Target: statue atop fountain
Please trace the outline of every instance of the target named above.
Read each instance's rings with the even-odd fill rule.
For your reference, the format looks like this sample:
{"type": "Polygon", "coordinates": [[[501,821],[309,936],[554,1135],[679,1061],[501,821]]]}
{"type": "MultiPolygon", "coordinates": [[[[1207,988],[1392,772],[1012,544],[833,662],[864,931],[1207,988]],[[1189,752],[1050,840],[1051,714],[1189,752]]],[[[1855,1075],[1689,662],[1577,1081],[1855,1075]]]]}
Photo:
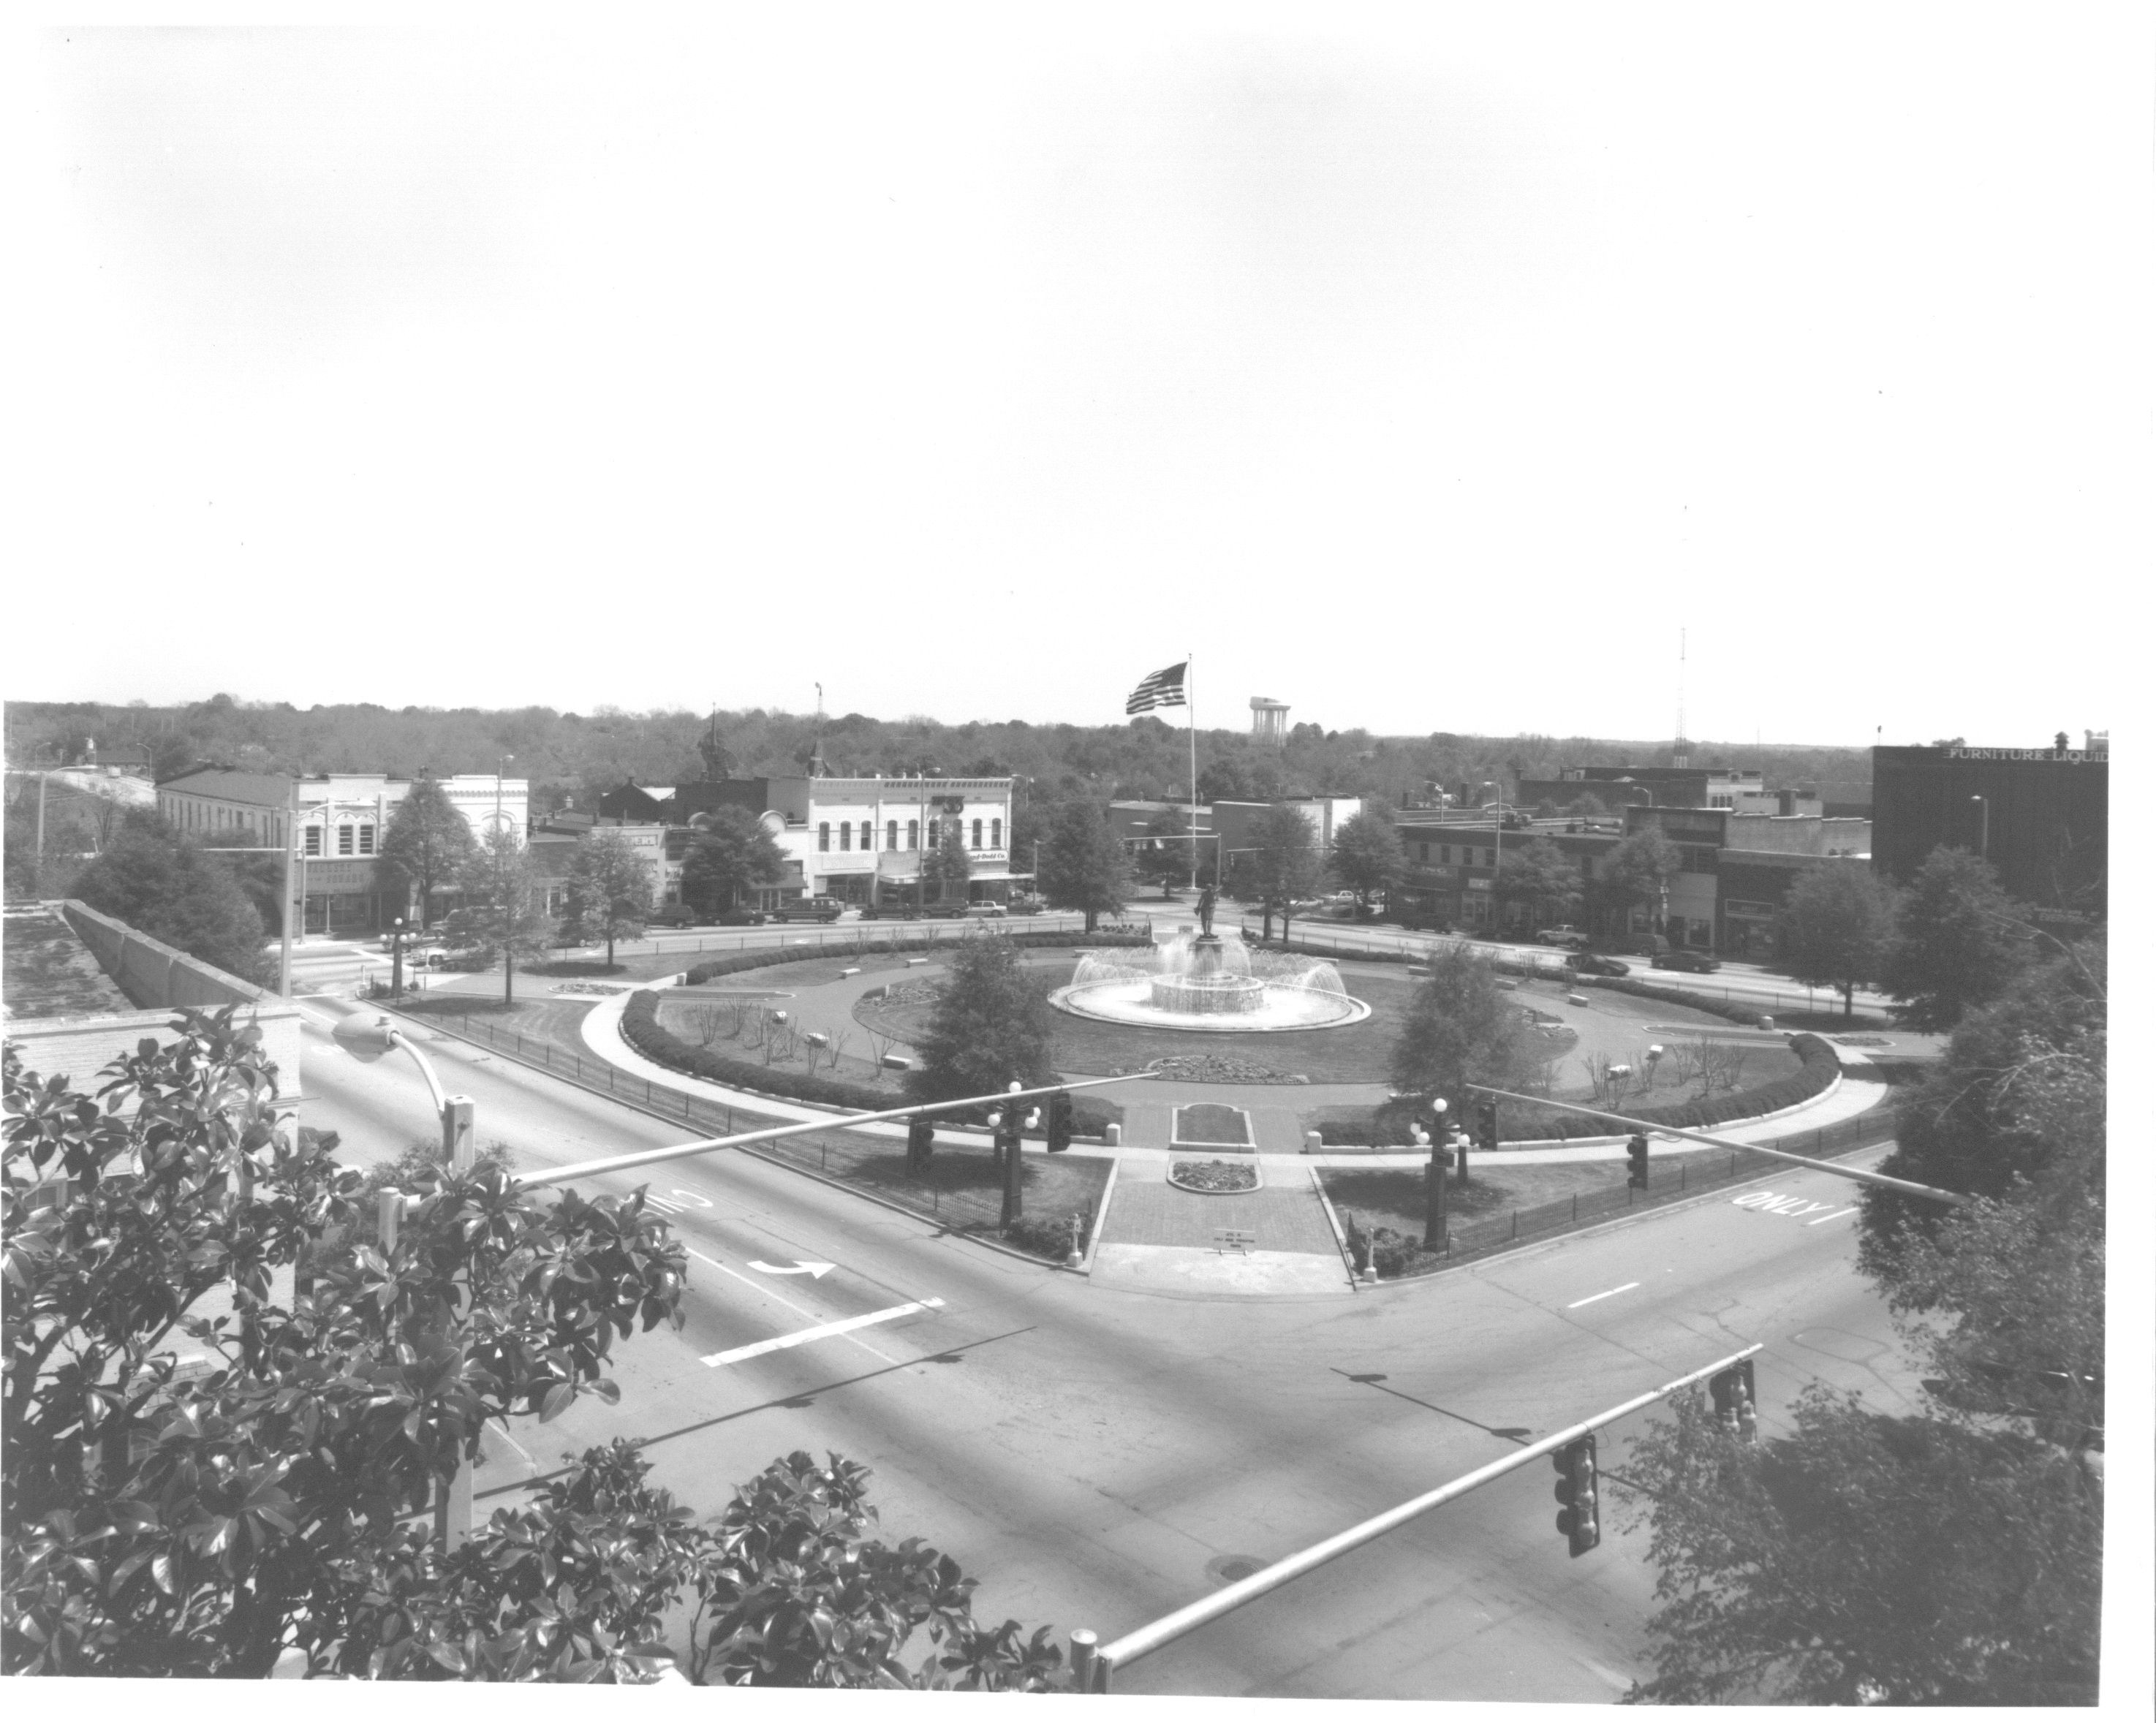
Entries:
{"type": "Polygon", "coordinates": [[[1202,890],[1198,903],[1197,910],[1201,926],[1201,937],[1210,940],[1213,936],[1213,921],[1215,903],[1215,894],[1213,887],[1209,885],[1202,890]]]}

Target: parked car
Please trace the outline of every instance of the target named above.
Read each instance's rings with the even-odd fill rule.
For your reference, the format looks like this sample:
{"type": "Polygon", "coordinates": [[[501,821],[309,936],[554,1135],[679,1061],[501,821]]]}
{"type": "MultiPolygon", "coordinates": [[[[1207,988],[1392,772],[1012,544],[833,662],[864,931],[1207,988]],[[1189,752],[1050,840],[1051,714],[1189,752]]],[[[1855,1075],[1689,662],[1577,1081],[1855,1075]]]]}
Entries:
{"type": "Polygon", "coordinates": [[[762,925],[771,919],[767,912],[759,909],[740,907],[721,911],[716,919],[716,925],[728,926],[762,925]]]}
{"type": "Polygon", "coordinates": [[[1617,960],[1578,951],[1568,952],[1563,961],[1565,968],[1578,973],[1607,976],[1623,976],[1630,973],[1630,966],[1617,960]]]}
{"type": "Polygon", "coordinates": [[[1048,907],[1045,898],[1034,894],[1014,894],[1009,901],[1008,908],[1014,914],[1034,914],[1045,912],[1048,907]]]}
{"type": "Polygon", "coordinates": [[[781,905],[776,911],[777,919],[785,921],[801,920],[836,921],[844,908],[839,900],[824,895],[794,900],[781,905]]]}
{"type": "Polygon", "coordinates": [[[647,925],[654,926],[686,927],[701,924],[705,918],[692,906],[685,903],[670,903],[656,905],[647,916],[647,925]]]}
{"type": "Polygon", "coordinates": [[[911,903],[892,901],[877,905],[864,905],[862,911],[863,919],[908,920],[916,918],[922,912],[911,903]]]}
{"type": "Polygon", "coordinates": [[[1534,936],[1537,942],[1548,945],[1567,946],[1577,950],[1584,948],[1588,942],[1587,936],[1575,927],[1568,924],[1537,931],[1534,936]]]}
{"type": "Polygon", "coordinates": [[[1655,954],[1651,961],[1655,968],[1697,973],[1710,973],[1717,971],[1721,966],[1719,961],[1705,954],[1679,949],[1675,949],[1655,954]]]}
{"type": "Polygon", "coordinates": [[[967,905],[961,902],[932,902],[922,905],[919,912],[923,917],[935,919],[954,919],[962,917],[966,912],[967,905]]]}
{"type": "Polygon", "coordinates": [[[1002,917],[1007,914],[1005,905],[998,901],[983,900],[967,903],[963,907],[965,915],[974,917],[1002,917]]]}

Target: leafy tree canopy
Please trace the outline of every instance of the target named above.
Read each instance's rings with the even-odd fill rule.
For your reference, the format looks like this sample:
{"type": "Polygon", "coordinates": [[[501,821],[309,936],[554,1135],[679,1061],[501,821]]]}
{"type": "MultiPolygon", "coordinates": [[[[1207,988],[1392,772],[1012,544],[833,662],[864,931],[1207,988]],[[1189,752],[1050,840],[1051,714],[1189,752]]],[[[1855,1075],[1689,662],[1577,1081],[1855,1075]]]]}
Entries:
{"type": "Polygon", "coordinates": [[[1243,859],[1246,864],[1240,875],[1245,891],[1259,899],[1264,915],[1264,936],[1270,938],[1272,916],[1279,914],[1285,940],[1296,902],[1314,895],[1323,878],[1323,863],[1310,821],[1291,806],[1271,806],[1256,822],[1253,831],[1255,853],[1243,859]]]}
{"type": "Polygon", "coordinates": [[[1852,1015],[1854,988],[1878,977],[1893,938],[1897,898],[1892,889],[1863,863],[1829,863],[1807,869],[1793,885],[1781,914],[1785,956],[1794,977],[1808,984],[1838,987],[1843,993],[1845,1016],[1852,1015]]]}
{"type": "Polygon", "coordinates": [[[1611,897],[1625,906],[1656,902],[1679,869],[1681,859],[1677,848],[1658,831],[1647,829],[1631,833],[1615,844],[1597,872],[1597,881],[1611,897]]]}
{"type": "Polygon", "coordinates": [[[1101,808],[1083,800],[1066,803],[1056,808],[1042,848],[1039,885],[1051,907],[1083,912],[1087,932],[1093,931],[1101,914],[1121,915],[1131,890],[1131,870],[1127,856],[1101,808]]]}
{"type": "Polygon", "coordinates": [[[1470,1082],[1517,1090],[1537,1078],[1543,1060],[1512,999],[1498,987],[1492,962],[1457,946],[1440,946],[1431,958],[1430,979],[1414,992],[1390,1062],[1394,1086],[1402,1093],[1443,1096],[1455,1118],[1465,1117],[1470,1082]]]}
{"type": "Polygon", "coordinates": [[[562,930],[564,936],[578,943],[604,942],[607,963],[613,964],[615,941],[637,939],[643,935],[655,893],[651,868],[620,830],[599,827],[578,844],[568,878],[567,913],[562,930]]]}
{"type": "Polygon", "coordinates": [[[439,782],[431,776],[418,777],[391,814],[380,844],[378,867],[391,883],[401,879],[418,889],[418,915],[423,929],[429,925],[434,895],[451,885],[470,862],[477,847],[470,823],[453,804],[439,782]]]}
{"type": "Polygon", "coordinates": [[[1342,888],[1353,892],[1358,903],[1367,905],[1399,884],[1406,869],[1406,852],[1396,832],[1389,808],[1373,802],[1336,828],[1332,849],[1327,861],[1327,872],[1342,888]]]}
{"type": "Polygon", "coordinates": [[[1049,1056],[1054,1023],[1045,982],[1022,967],[1016,946],[1004,937],[983,935],[962,944],[950,961],[928,1028],[917,1044],[921,1063],[905,1079],[908,1096],[917,1100],[946,1100],[1001,1090],[1014,1078],[1026,1087],[1044,1085],[1055,1078],[1049,1056]]]}
{"type": "Polygon", "coordinates": [[[684,896],[701,912],[711,915],[737,905],[742,895],[756,886],[776,883],[786,875],[786,856],[755,815],[742,808],[726,805],[710,811],[706,828],[698,833],[683,859],[681,889],[684,896]]]}
{"type": "Polygon", "coordinates": [[[462,902],[444,924],[444,936],[450,946],[469,962],[488,963],[499,956],[504,962],[505,1000],[511,998],[516,962],[545,954],[554,929],[545,910],[528,851],[512,831],[490,832],[457,875],[462,902]]]}
{"type": "Polygon", "coordinates": [[[74,893],[83,902],[224,972],[258,985],[270,985],[275,971],[265,951],[263,919],[228,867],[172,830],[162,818],[146,810],[130,810],[106,851],[83,869],[75,879],[74,893]]]}
{"type": "Polygon", "coordinates": [[[1578,864],[1547,838],[1538,837],[1502,851],[1495,888],[1500,896],[1512,901],[1527,903],[1538,916],[1553,912],[1560,920],[1571,915],[1581,899],[1581,876],[1578,864]]]}
{"type": "Polygon", "coordinates": [[[1900,1018],[1908,1027],[1928,1030],[1949,1030],[1969,1010],[1998,998],[2029,960],[2026,926],[1990,865],[1965,850],[1942,846],[1928,857],[1901,900],[1897,933],[1882,969],[1885,987],[1903,1003],[1900,1018]]]}

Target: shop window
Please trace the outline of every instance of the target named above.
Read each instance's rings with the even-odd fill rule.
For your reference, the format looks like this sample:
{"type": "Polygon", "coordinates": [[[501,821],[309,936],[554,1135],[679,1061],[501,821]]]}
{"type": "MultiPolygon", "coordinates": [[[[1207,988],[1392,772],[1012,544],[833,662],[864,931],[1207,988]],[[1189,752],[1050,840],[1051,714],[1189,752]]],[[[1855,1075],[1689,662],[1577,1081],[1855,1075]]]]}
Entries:
{"type": "Polygon", "coordinates": [[[322,841],[323,834],[322,828],[318,826],[310,826],[305,829],[304,840],[304,854],[309,857],[320,857],[323,852],[322,841]]]}
{"type": "Polygon", "coordinates": [[[972,823],[972,837],[971,848],[977,851],[982,848],[983,821],[976,818],[972,823]]]}
{"type": "Polygon", "coordinates": [[[850,822],[839,823],[839,848],[841,851],[850,851],[851,848],[852,828],[850,822]]]}
{"type": "Polygon", "coordinates": [[[906,848],[909,851],[917,850],[920,846],[918,821],[911,820],[906,823],[906,848]]]}
{"type": "Polygon", "coordinates": [[[991,828],[990,849],[1001,849],[1003,846],[1003,823],[999,818],[991,821],[991,828]]]}
{"type": "Polygon", "coordinates": [[[355,828],[348,823],[339,825],[337,833],[337,852],[340,856],[352,856],[355,852],[356,837],[355,828]]]}
{"type": "Polygon", "coordinates": [[[830,824],[827,822],[819,823],[818,833],[818,848],[819,852],[828,852],[830,849],[830,824]]]}
{"type": "Polygon", "coordinates": [[[372,856],[375,853],[376,827],[371,823],[363,823],[358,827],[358,853],[363,856],[372,856]]]}
{"type": "Polygon", "coordinates": [[[895,820],[887,821],[885,849],[889,851],[896,851],[899,849],[898,833],[898,823],[895,820]]]}

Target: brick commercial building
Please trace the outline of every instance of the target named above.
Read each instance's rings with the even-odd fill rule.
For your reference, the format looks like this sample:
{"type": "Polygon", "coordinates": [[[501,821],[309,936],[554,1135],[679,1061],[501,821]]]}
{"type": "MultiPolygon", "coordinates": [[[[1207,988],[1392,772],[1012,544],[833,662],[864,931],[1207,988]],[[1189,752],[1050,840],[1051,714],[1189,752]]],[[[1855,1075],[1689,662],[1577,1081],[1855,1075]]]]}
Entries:
{"type": "Polygon", "coordinates": [[[2087,733],[2082,749],[2071,749],[2063,731],[2049,748],[1973,747],[1965,746],[1879,747],[1873,749],[1874,859],[1878,870],[1898,884],[1906,884],[1935,848],[1948,844],[1985,855],[2012,896],[2040,908],[2095,916],[2104,913],[2107,871],[2108,734],[2087,733]]]}

